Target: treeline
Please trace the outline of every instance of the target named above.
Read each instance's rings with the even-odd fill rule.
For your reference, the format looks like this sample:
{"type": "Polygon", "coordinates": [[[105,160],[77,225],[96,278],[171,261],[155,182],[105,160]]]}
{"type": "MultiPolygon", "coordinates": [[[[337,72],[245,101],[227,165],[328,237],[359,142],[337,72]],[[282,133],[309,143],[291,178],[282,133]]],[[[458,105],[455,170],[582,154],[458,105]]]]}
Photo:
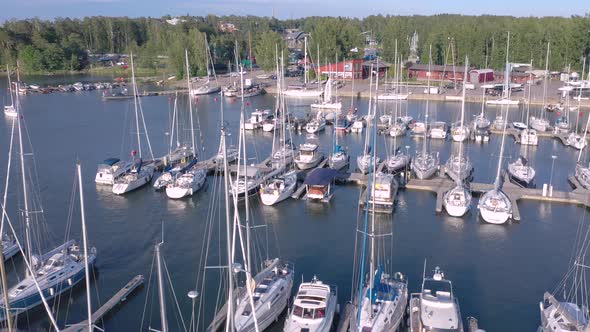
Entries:
{"type": "Polygon", "coordinates": [[[437,64],[450,63],[454,54],[457,64],[461,64],[467,54],[473,66],[503,69],[506,53],[507,31],[511,31],[510,60],[514,62],[527,62],[532,59],[537,67],[544,67],[546,44],[551,41],[550,69],[558,71],[571,64],[573,68],[580,68],[583,56],[590,52],[590,16],[523,18],[500,16],[473,16],[451,15],[419,16],[370,16],[363,19],[323,17],[311,17],[292,20],[278,20],[274,18],[247,16],[229,16],[221,17],[211,15],[203,17],[180,17],[180,24],[172,25],[165,21],[170,18],[87,17],[82,19],[58,18],[51,21],[36,19],[6,21],[0,28],[0,63],[14,65],[18,59],[25,71],[85,70],[89,63],[87,54],[135,52],[139,67],[156,69],[159,64],[157,56],[168,56],[170,69],[180,76],[184,76],[184,51],[188,49],[192,73],[201,75],[206,73],[206,56],[205,39],[209,42],[214,62],[225,64],[234,61],[236,44],[238,56],[243,59],[249,58],[251,49],[259,64],[266,69],[274,68],[275,44],[282,50],[286,49],[281,37],[286,28],[298,28],[311,34],[308,42],[311,58],[316,58],[316,50],[319,46],[320,62],[346,58],[360,57],[366,41],[363,32],[367,32],[378,42],[379,53],[385,61],[393,61],[396,39],[399,54],[408,57],[410,39],[415,30],[419,36],[419,55],[423,63],[427,63],[429,44],[433,49],[433,62],[437,64]],[[221,22],[233,23],[237,31],[222,31],[221,22]],[[357,47],[361,52],[350,52],[357,47]]]}

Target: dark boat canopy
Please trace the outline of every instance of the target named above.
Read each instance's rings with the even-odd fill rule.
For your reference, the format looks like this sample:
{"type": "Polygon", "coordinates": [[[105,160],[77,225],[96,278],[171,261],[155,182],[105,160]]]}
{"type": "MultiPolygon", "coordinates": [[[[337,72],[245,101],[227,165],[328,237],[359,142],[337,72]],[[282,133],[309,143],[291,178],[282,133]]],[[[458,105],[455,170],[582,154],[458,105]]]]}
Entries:
{"type": "Polygon", "coordinates": [[[305,179],[304,184],[309,185],[318,185],[322,186],[330,184],[338,173],[336,170],[328,168],[319,168],[313,170],[309,173],[305,179]]]}
{"type": "Polygon", "coordinates": [[[103,161],[104,164],[111,166],[120,161],[120,159],[116,158],[108,158],[103,161]]]}

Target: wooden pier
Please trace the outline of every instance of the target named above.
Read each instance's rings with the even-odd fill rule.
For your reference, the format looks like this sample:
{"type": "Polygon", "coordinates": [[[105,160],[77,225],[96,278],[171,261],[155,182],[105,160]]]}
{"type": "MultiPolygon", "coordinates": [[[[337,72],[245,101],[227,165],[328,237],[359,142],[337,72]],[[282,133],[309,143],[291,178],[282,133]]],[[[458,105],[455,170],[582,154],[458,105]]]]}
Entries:
{"type": "MultiPolygon", "coordinates": [[[[110,299],[102,306],[96,311],[92,314],[91,319],[93,325],[114,308],[118,305],[126,300],[128,296],[144,282],[144,275],[137,275],[130,281],[110,299]]],[[[62,330],[62,331],[67,332],[76,332],[87,331],[88,320],[72,325],[62,330]]]]}

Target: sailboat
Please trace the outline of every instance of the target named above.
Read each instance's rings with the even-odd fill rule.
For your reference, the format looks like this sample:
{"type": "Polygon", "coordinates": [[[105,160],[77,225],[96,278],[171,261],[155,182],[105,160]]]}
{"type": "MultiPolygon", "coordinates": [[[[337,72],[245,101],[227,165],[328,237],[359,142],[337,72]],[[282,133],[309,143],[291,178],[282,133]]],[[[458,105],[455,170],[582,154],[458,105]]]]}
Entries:
{"type": "Polygon", "coordinates": [[[306,124],[305,129],[307,133],[311,134],[315,134],[319,132],[324,130],[326,126],[326,120],[322,112],[318,112],[316,115],[315,119],[312,120],[306,124]]]}
{"type": "Polygon", "coordinates": [[[340,146],[338,142],[338,134],[337,129],[334,125],[333,132],[333,148],[331,153],[328,158],[328,166],[335,170],[341,170],[349,166],[350,161],[350,157],[345,149],[340,146]]]}
{"type": "Polygon", "coordinates": [[[314,332],[330,332],[332,328],[338,305],[337,296],[337,290],[336,286],[325,284],[315,276],[310,282],[305,282],[300,285],[297,293],[294,298],[292,307],[290,308],[288,316],[285,320],[284,332],[299,332],[303,331],[314,332]]]}
{"type": "MultiPolygon", "coordinates": [[[[506,132],[506,125],[505,123],[503,130],[500,152],[498,160],[497,172],[493,189],[486,192],[481,196],[478,204],[478,208],[481,216],[486,222],[494,224],[502,224],[512,217],[512,202],[502,190],[501,174],[506,132]]],[[[506,114],[508,118],[508,108],[506,114]]]]}
{"type": "MultiPolygon", "coordinates": [[[[261,184],[260,193],[261,200],[264,205],[274,205],[290,197],[294,192],[297,186],[297,174],[291,167],[293,159],[287,160],[285,155],[280,155],[283,159],[274,160],[276,152],[272,154],[273,158],[273,167],[283,170],[281,174],[271,178],[265,182],[261,184]]],[[[280,122],[286,121],[285,115],[287,110],[284,98],[280,93],[282,87],[284,83],[284,76],[282,69],[278,68],[278,58],[277,61],[277,91],[279,91],[276,108],[281,117],[280,122]]],[[[278,134],[278,140],[281,147],[279,151],[287,151],[286,140],[286,134],[287,126],[283,123],[278,134]]],[[[273,135],[273,147],[275,146],[277,131],[273,135]]],[[[281,56],[281,64],[284,63],[281,56]]]]}
{"type": "Polygon", "coordinates": [[[492,105],[501,105],[516,106],[519,104],[519,100],[514,100],[510,99],[511,95],[511,90],[510,75],[512,67],[508,60],[509,56],[510,32],[508,32],[507,40],[506,59],[503,88],[502,92],[502,96],[500,99],[492,100],[487,100],[485,104],[492,105]]]}
{"type": "Polygon", "coordinates": [[[515,183],[523,187],[527,188],[534,187],[534,181],[536,173],[534,167],[530,166],[528,160],[524,156],[520,156],[513,162],[509,163],[508,168],[508,172],[510,180],[515,183]]]}
{"type": "MultiPolygon", "coordinates": [[[[425,114],[425,118],[424,127],[422,131],[423,137],[423,144],[421,152],[416,152],[416,156],[412,159],[411,168],[412,170],[419,179],[427,179],[431,177],[438,171],[439,165],[439,158],[438,153],[431,153],[427,151],[427,143],[429,99],[426,100],[425,114]]],[[[430,75],[427,81],[428,91],[430,91],[430,75]]],[[[429,54],[432,55],[432,46],[430,46],[429,54]]],[[[431,60],[429,62],[429,72],[431,65],[431,60]]],[[[429,59],[431,59],[430,55],[429,59]]]]}
{"type": "MultiPolygon", "coordinates": [[[[398,109],[401,114],[401,106],[400,101],[405,99],[403,98],[397,98],[395,102],[395,108],[394,115],[388,130],[390,136],[395,138],[396,137],[405,135],[407,127],[409,120],[406,124],[402,116],[398,117],[398,109]]],[[[402,70],[401,67],[401,58],[399,61],[399,66],[396,66],[397,70],[396,71],[396,81],[399,80],[399,77],[402,70]]],[[[396,90],[399,89],[399,83],[396,88],[396,90]]],[[[396,64],[398,61],[396,57],[396,64]]],[[[405,98],[407,100],[407,94],[405,98]]],[[[407,116],[407,109],[406,114],[407,116]]]]}
{"type": "Polygon", "coordinates": [[[135,79],[133,57],[132,53],[130,57],[131,60],[132,80],[134,95],[135,125],[137,142],[137,150],[132,150],[131,155],[134,164],[122,175],[114,180],[112,191],[114,194],[121,195],[127,193],[143,186],[151,181],[155,170],[154,165],[150,163],[144,163],[142,159],[142,150],[140,132],[140,118],[145,130],[145,135],[152,161],[153,159],[153,155],[142,110],[141,105],[139,101],[137,87],[135,79]]]}
{"type": "MultiPolygon", "coordinates": [[[[373,88],[372,83],[373,69],[373,65],[371,65],[371,71],[370,88],[369,105],[368,114],[366,118],[367,122],[367,128],[365,138],[365,142],[363,151],[363,155],[357,157],[357,166],[361,173],[365,174],[369,173],[371,169],[370,165],[377,163],[380,163],[380,159],[372,153],[372,148],[370,142],[371,135],[372,130],[376,130],[376,128],[373,128],[373,119],[376,115],[376,102],[373,102],[372,92],[373,88]]],[[[377,76],[377,91],[378,89],[378,74],[377,76]]]]}
{"type": "Polygon", "coordinates": [[[312,103],[311,108],[338,110],[342,109],[342,105],[341,101],[333,100],[332,95],[333,82],[331,76],[330,76],[325,84],[324,91],[322,99],[319,103],[312,103]]]}
{"type": "Polygon", "coordinates": [[[424,277],[420,294],[411,294],[410,305],[410,315],[409,319],[410,323],[409,332],[435,331],[464,332],[458,298],[454,294],[452,282],[446,279],[443,272],[436,266],[432,277],[424,277]]]}
{"type": "MultiPolygon", "coordinates": [[[[579,122],[581,114],[580,109],[581,109],[582,89],[583,88],[579,87],[579,92],[577,100],[578,100],[577,113],[577,117],[575,130],[571,132],[568,136],[566,141],[569,146],[573,147],[578,150],[582,150],[587,146],[587,141],[584,133],[584,137],[578,133],[579,127],[579,122]]],[[[585,70],[584,65],[585,67],[586,59],[585,57],[584,60],[582,74],[582,81],[583,79],[583,74],[585,70]]],[[[590,65],[589,67],[589,78],[590,76],[590,65]]]]}
{"type": "MultiPolygon", "coordinates": [[[[187,163],[183,168],[179,169],[177,173],[173,175],[174,178],[172,182],[166,185],[166,193],[169,198],[177,199],[189,196],[191,196],[202,188],[206,182],[207,172],[204,168],[200,167],[196,164],[197,158],[196,151],[198,151],[195,141],[194,125],[193,120],[193,110],[191,98],[189,97],[187,102],[189,106],[189,115],[191,130],[191,141],[192,145],[190,151],[194,152],[194,157],[196,157],[187,163]]],[[[186,62],[187,80],[190,80],[188,56],[188,52],[185,51],[186,62]]],[[[203,142],[200,142],[202,147],[203,142]]]]}
{"type": "MultiPolygon", "coordinates": [[[[281,92],[286,96],[292,97],[311,98],[316,98],[320,97],[323,93],[323,91],[315,86],[311,87],[308,81],[308,67],[310,63],[308,54],[307,41],[307,35],[304,38],[304,81],[303,85],[296,85],[290,86],[286,89],[281,92]]],[[[319,75],[319,66],[315,72],[319,75]]]]}
{"type": "MultiPolygon", "coordinates": [[[[461,118],[460,123],[453,128],[453,140],[459,142],[459,151],[458,155],[452,154],[445,165],[445,173],[459,185],[473,174],[473,167],[469,158],[463,154],[463,142],[469,135],[469,129],[464,125],[465,103],[466,88],[464,83],[463,85],[461,107],[461,118]]],[[[467,77],[468,59],[466,56],[466,61],[464,77],[467,77]]]]}
{"type": "MultiPolygon", "coordinates": [[[[485,108],[486,102],[485,104],[486,89],[482,86],[482,99],[481,110],[480,114],[476,115],[473,121],[473,135],[476,142],[485,142],[489,141],[490,129],[491,122],[485,115],[485,108]]],[[[487,66],[487,54],[486,56],[486,68],[487,66]]],[[[485,85],[485,79],[484,82],[485,85]]]]}
{"type": "MultiPolygon", "coordinates": [[[[585,166],[581,163],[582,151],[584,150],[580,150],[578,154],[578,158],[576,163],[574,175],[576,179],[584,189],[590,190],[590,165],[585,166]]],[[[582,139],[585,141],[586,139],[586,135],[588,131],[590,123],[590,117],[589,115],[586,125],[582,139]]]]}
{"type": "Polygon", "coordinates": [[[539,112],[539,116],[531,116],[529,120],[530,127],[535,130],[543,132],[547,130],[549,126],[549,121],[544,116],[545,110],[548,106],[546,102],[547,88],[549,72],[548,69],[548,64],[550,52],[550,42],[547,43],[547,48],[545,66],[543,88],[543,106],[539,112]]]}
{"type": "MultiPolygon", "coordinates": [[[[356,298],[352,301],[354,317],[350,317],[350,324],[347,331],[396,331],[402,324],[406,310],[408,298],[407,280],[403,274],[399,272],[392,274],[388,272],[375,248],[382,248],[383,244],[377,244],[378,239],[388,235],[378,233],[376,226],[375,207],[376,201],[370,202],[371,195],[366,194],[364,222],[358,226],[358,232],[362,237],[362,243],[359,261],[360,269],[357,277],[358,285],[356,292],[356,298]],[[368,271],[365,271],[365,264],[368,260],[368,271]],[[370,241],[369,248],[367,251],[367,241],[370,241]]],[[[376,164],[370,162],[372,172],[368,180],[367,188],[373,188],[377,177],[376,164]]],[[[372,139],[374,145],[376,142],[376,133],[372,139]]]]}
{"type": "Polygon", "coordinates": [[[8,86],[8,90],[10,97],[11,104],[9,105],[5,105],[4,108],[4,114],[9,117],[17,117],[18,114],[15,108],[14,101],[14,99],[12,89],[12,85],[9,67],[8,68],[8,64],[6,68],[7,72],[8,86]]]}
{"type": "MultiPolygon", "coordinates": [[[[25,157],[21,122],[25,120],[19,116],[18,129],[21,175],[22,179],[23,199],[24,208],[23,213],[25,225],[26,265],[30,267],[23,279],[7,291],[10,311],[11,315],[17,315],[46,302],[71,289],[79,282],[85,278],[86,266],[92,267],[96,259],[96,249],[92,248],[89,253],[80,247],[75,240],[69,240],[51,250],[36,256],[33,251],[33,237],[35,236],[31,227],[38,212],[33,210],[43,211],[37,200],[39,193],[31,193],[33,197],[29,197],[30,191],[36,187],[29,183],[30,177],[25,166],[25,157]]],[[[0,321],[7,320],[5,296],[0,301],[0,321]]],[[[81,182],[81,178],[77,177],[80,184],[80,199],[83,200],[81,182]]],[[[19,103],[16,99],[17,111],[20,115],[19,103]]]]}
{"type": "MultiPolygon", "coordinates": [[[[214,68],[210,50],[207,38],[205,38],[206,54],[207,52],[206,58],[207,78],[205,83],[195,88],[191,89],[191,83],[188,79],[189,95],[192,96],[218,93],[222,90],[217,81],[217,77],[215,73],[215,68],[214,68]],[[210,68],[211,68],[215,80],[215,84],[212,84],[210,80],[210,68]]],[[[187,68],[187,77],[189,72],[187,68]]]]}

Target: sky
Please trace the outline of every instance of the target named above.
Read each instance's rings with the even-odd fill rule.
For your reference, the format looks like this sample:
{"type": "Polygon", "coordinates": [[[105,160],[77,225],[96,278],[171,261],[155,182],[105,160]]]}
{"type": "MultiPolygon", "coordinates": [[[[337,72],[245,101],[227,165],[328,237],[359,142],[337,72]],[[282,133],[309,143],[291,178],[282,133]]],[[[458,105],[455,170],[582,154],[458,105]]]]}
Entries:
{"type": "Polygon", "coordinates": [[[122,16],[137,17],[144,16],[159,17],[169,14],[173,16],[187,14],[197,16],[203,16],[208,14],[225,15],[243,15],[274,16],[280,19],[305,17],[306,16],[330,16],[365,17],[372,14],[409,15],[429,15],[445,13],[473,15],[489,14],[494,15],[531,16],[560,16],[583,15],[590,12],[590,0],[562,0],[558,2],[551,0],[407,0],[373,0],[369,3],[357,0],[157,0],[0,0],[0,22],[14,18],[18,19],[36,17],[47,19],[58,17],[112,16],[122,16]]]}

